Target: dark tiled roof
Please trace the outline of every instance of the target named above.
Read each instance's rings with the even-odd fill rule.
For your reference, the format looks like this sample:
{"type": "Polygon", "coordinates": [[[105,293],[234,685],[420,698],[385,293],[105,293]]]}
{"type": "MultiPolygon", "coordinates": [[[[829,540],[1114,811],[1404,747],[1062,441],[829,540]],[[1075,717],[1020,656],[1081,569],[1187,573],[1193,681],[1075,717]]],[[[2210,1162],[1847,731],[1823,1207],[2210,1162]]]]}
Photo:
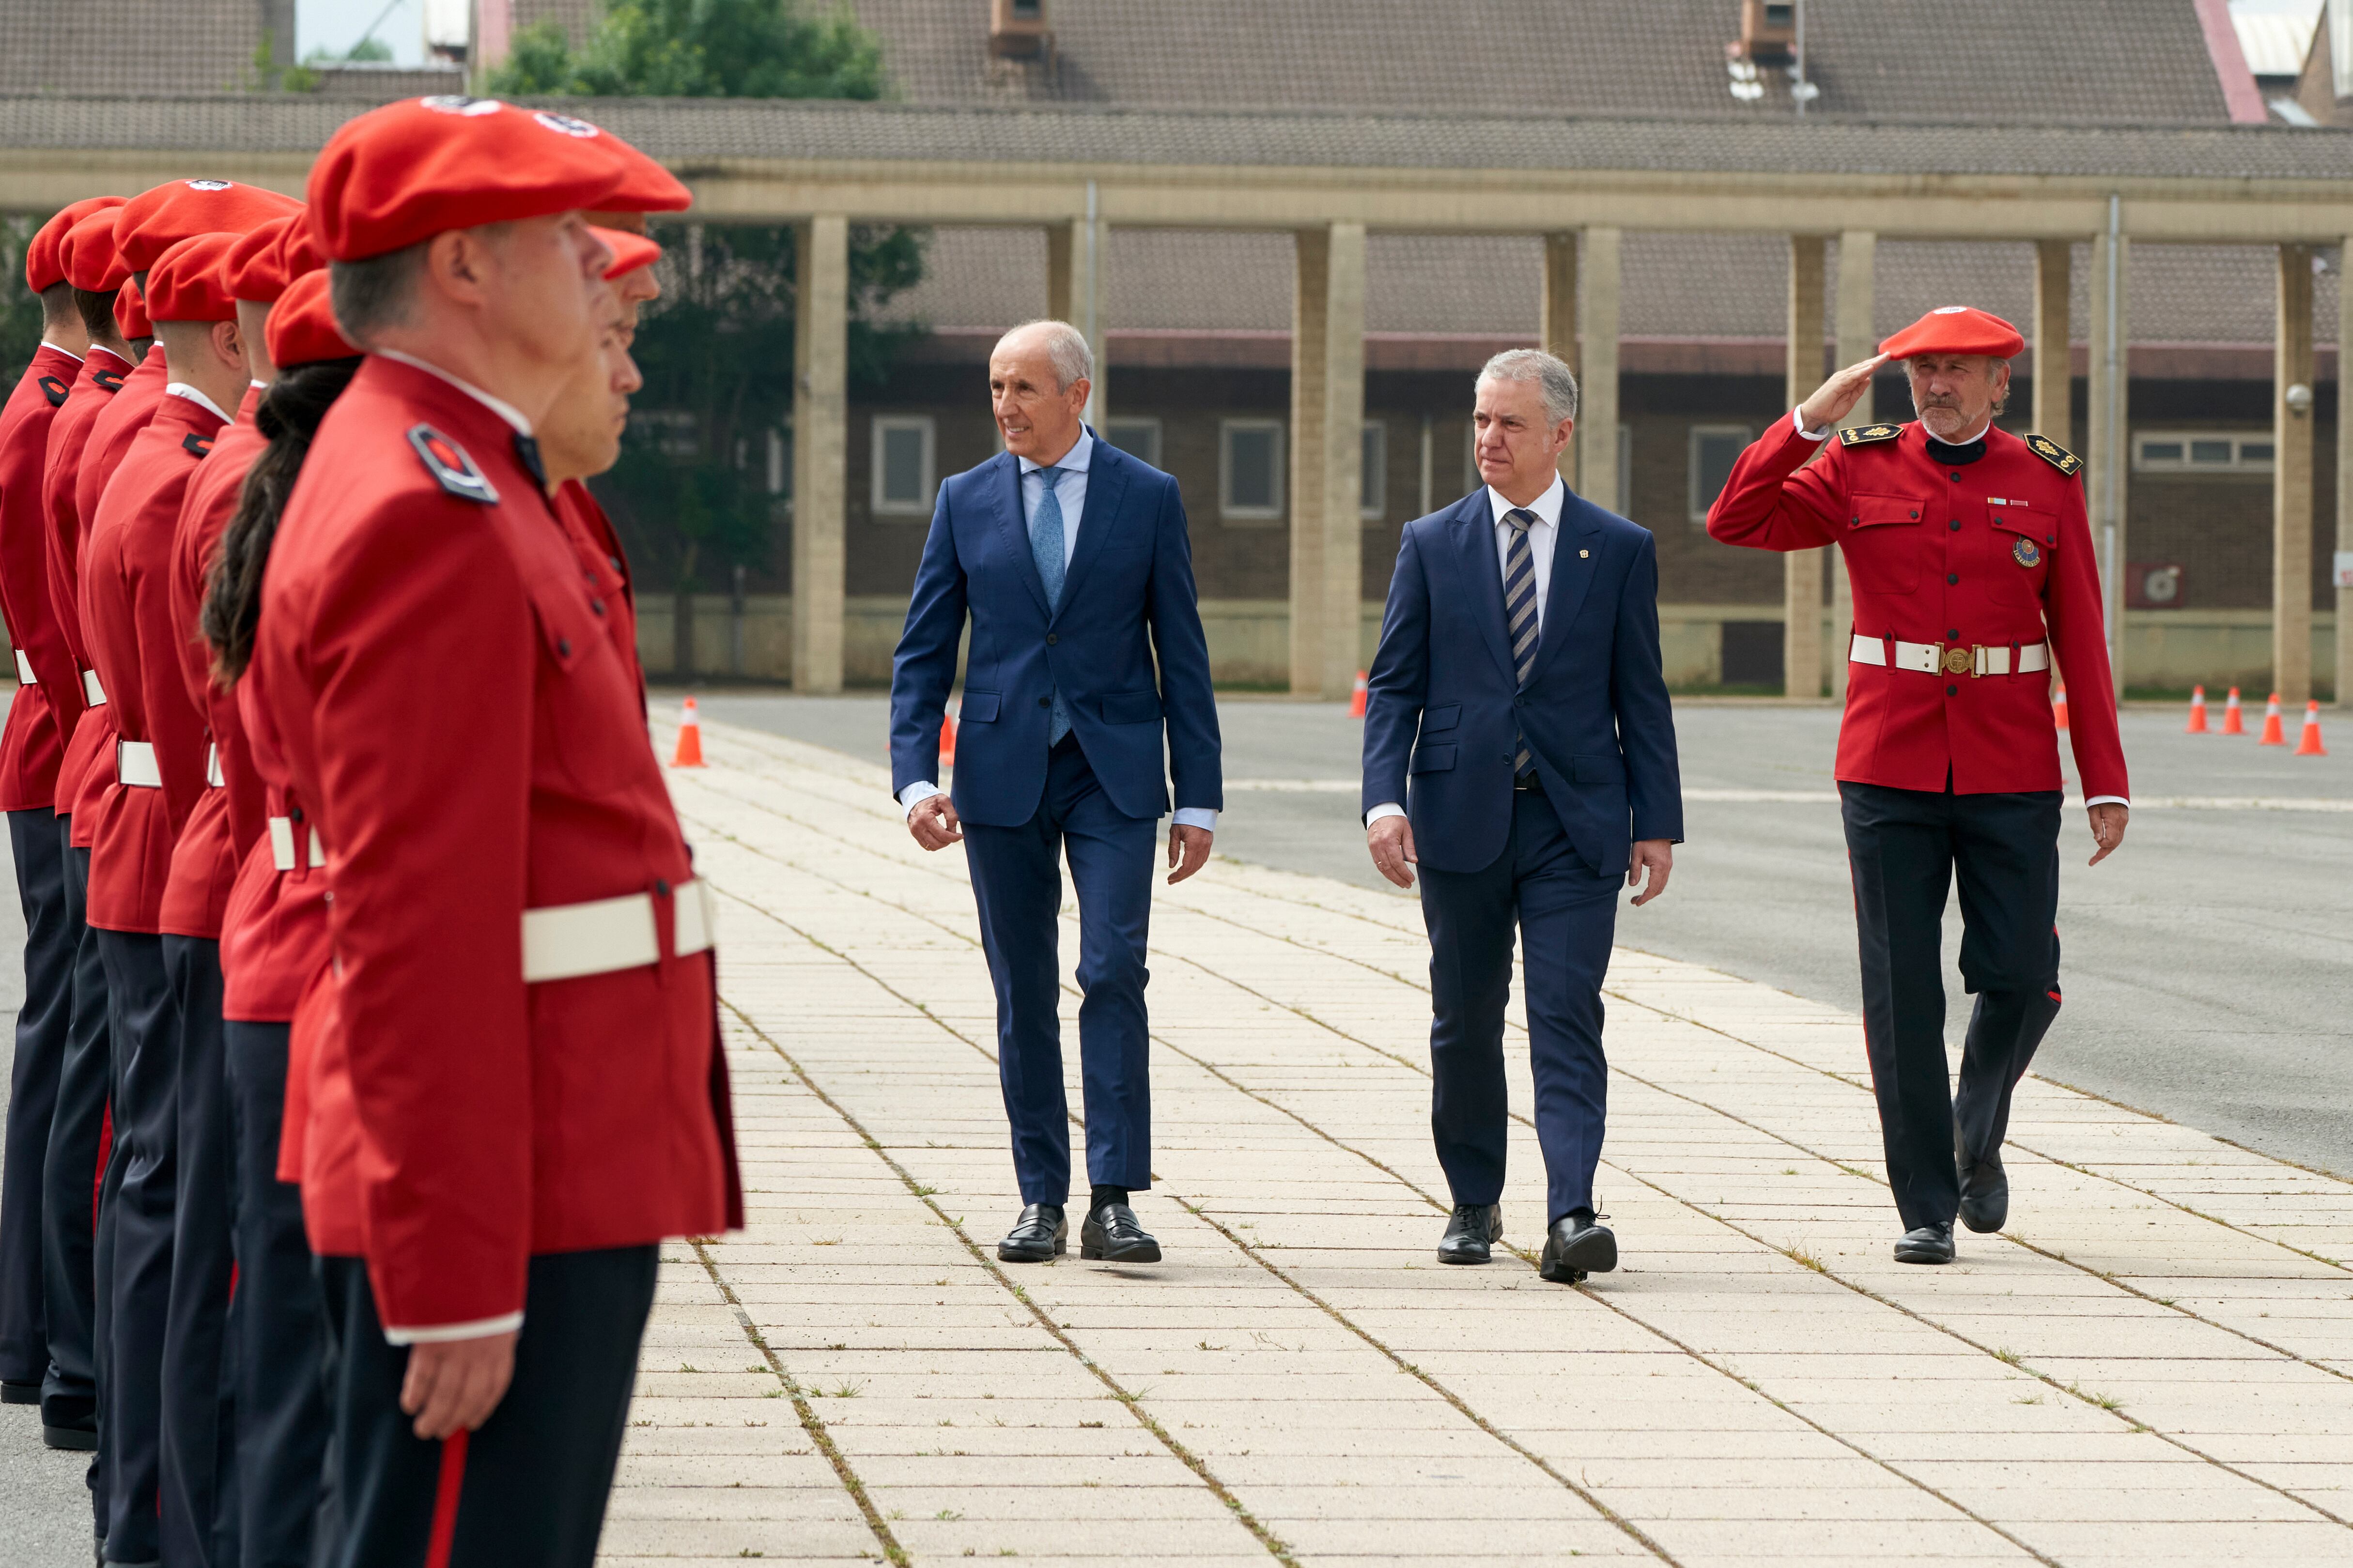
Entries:
{"type": "Polygon", "coordinates": [[[246,91],[258,81],[256,57],[262,37],[262,0],[0,0],[0,93],[60,95],[246,91]]]}
{"type": "MultiPolygon", "coordinates": [[[[564,100],[567,111],[590,117],[676,165],[719,158],[1060,163],[1065,164],[1695,172],[2353,180],[2353,131],[2246,127],[2084,127],[1720,120],[1712,121],[1064,109],[929,108],[904,104],[638,99],[564,100]]],[[[0,148],[115,148],[300,152],[314,149],[363,102],[301,96],[257,95],[206,98],[0,98],[0,148]]]]}

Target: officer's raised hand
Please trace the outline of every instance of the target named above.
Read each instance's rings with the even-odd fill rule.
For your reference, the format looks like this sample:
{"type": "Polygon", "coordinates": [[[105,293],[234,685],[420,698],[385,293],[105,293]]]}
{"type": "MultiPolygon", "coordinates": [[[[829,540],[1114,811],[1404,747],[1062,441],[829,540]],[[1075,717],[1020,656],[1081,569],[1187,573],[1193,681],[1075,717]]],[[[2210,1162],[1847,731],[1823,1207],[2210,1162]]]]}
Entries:
{"type": "Polygon", "coordinates": [[[2128,821],[2128,806],[2111,802],[2088,806],[2088,817],[2096,846],[2095,852],[2087,864],[2095,866],[2121,845],[2128,821]]]}
{"type": "Polygon", "coordinates": [[[1861,400],[1871,385],[1872,377],[1890,359],[1884,353],[1836,372],[1800,405],[1799,416],[1806,431],[1819,430],[1844,417],[1861,400]]]}

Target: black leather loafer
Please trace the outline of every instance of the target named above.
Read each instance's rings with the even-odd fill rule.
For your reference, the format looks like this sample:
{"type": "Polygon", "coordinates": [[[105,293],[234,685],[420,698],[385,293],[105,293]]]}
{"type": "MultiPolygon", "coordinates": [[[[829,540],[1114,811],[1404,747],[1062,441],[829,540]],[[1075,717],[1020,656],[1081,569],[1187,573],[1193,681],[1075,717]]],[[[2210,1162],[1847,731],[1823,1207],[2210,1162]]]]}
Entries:
{"type": "Polygon", "coordinates": [[[1156,1239],[1143,1230],[1130,1205],[1113,1202],[1090,1213],[1081,1226],[1082,1259],[1124,1263],[1149,1263],[1161,1261],[1162,1254],[1156,1239]]]}
{"type": "Polygon", "coordinates": [[[1896,1261],[1908,1264],[1944,1265],[1954,1261],[1956,1254],[1951,1225],[1920,1226],[1908,1232],[1894,1245],[1894,1255],[1896,1261]]]}
{"type": "Polygon", "coordinates": [[[0,1405],[37,1405],[40,1402],[41,1385],[38,1382],[0,1382],[0,1405]]]}
{"type": "Polygon", "coordinates": [[[1567,1284],[1582,1282],[1589,1273],[1612,1271],[1618,1264],[1618,1249],[1614,1232],[1595,1218],[1569,1215],[1552,1222],[1541,1257],[1540,1276],[1548,1281],[1567,1284]]]}
{"type": "Polygon", "coordinates": [[[1492,1260],[1492,1244],[1502,1237],[1502,1229],[1499,1205],[1456,1205],[1436,1251],[1440,1263],[1461,1265],[1484,1265],[1492,1260]]]}
{"type": "Polygon", "coordinates": [[[94,1451],[98,1445],[98,1435],[94,1418],[87,1425],[44,1425],[41,1434],[45,1446],[55,1450],[86,1452],[94,1451]]]}
{"type": "Polygon", "coordinates": [[[1000,1260],[1011,1262],[1044,1262],[1067,1251],[1068,1228],[1064,1206],[1056,1205],[1030,1204],[1023,1208],[1014,1227],[998,1245],[997,1255],[1000,1260]]]}
{"type": "Polygon", "coordinates": [[[2009,1201],[2009,1186],[1998,1150],[1990,1152],[1973,1165],[1962,1164],[1959,1216],[1971,1231],[1987,1234],[2000,1230],[2006,1223],[2009,1201]]]}

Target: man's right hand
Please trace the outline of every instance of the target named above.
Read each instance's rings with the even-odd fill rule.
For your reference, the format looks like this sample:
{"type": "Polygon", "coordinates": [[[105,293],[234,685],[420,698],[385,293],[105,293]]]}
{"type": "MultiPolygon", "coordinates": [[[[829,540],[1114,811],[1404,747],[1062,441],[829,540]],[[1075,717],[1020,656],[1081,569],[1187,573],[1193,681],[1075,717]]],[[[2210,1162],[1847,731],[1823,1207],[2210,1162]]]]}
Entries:
{"type": "Polygon", "coordinates": [[[1412,868],[1418,858],[1409,817],[1390,815],[1372,823],[1367,829],[1367,845],[1374,865],[1386,879],[1399,888],[1410,889],[1416,880],[1412,868]]]}
{"type": "Polygon", "coordinates": [[[959,819],[948,795],[942,791],[918,802],[908,813],[907,823],[912,835],[924,849],[935,851],[962,841],[959,819]]]}
{"type": "Polygon", "coordinates": [[[1833,425],[1852,411],[1869,389],[1874,374],[1888,362],[1889,355],[1880,354],[1836,372],[1801,405],[1798,414],[1805,430],[1816,430],[1833,425]]]}

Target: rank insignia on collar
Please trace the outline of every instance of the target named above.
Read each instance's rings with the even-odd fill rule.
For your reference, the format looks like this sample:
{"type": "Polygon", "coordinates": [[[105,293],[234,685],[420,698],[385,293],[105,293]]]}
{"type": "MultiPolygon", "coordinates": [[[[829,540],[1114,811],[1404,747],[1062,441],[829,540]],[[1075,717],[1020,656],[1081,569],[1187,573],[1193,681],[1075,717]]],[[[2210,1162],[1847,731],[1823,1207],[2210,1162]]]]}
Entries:
{"type": "Polygon", "coordinates": [[[2042,558],[2040,549],[2032,541],[2023,538],[2016,538],[2013,542],[2011,552],[2018,564],[2025,568],[2031,568],[2039,564],[2042,558]]]}
{"type": "Polygon", "coordinates": [[[408,430],[407,438],[430,474],[450,494],[483,504],[497,504],[499,494],[463,448],[428,426],[420,423],[408,430]]]}
{"type": "Polygon", "coordinates": [[[42,375],[37,381],[45,397],[52,408],[62,406],[67,400],[70,389],[67,383],[53,375],[42,375]]]}
{"type": "Polygon", "coordinates": [[[197,434],[193,431],[185,436],[182,443],[184,449],[200,459],[208,456],[213,447],[213,437],[197,434]]]}
{"type": "Polygon", "coordinates": [[[1894,440],[1902,434],[1903,426],[1886,422],[1844,428],[1839,430],[1839,439],[1842,447],[1894,440]]]}
{"type": "Polygon", "coordinates": [[[2084,465],[2082,458],[2041,435],[2030,434],[2023,438],[2029,449],[2065,475],[2073,478],[2084,465]]]}

